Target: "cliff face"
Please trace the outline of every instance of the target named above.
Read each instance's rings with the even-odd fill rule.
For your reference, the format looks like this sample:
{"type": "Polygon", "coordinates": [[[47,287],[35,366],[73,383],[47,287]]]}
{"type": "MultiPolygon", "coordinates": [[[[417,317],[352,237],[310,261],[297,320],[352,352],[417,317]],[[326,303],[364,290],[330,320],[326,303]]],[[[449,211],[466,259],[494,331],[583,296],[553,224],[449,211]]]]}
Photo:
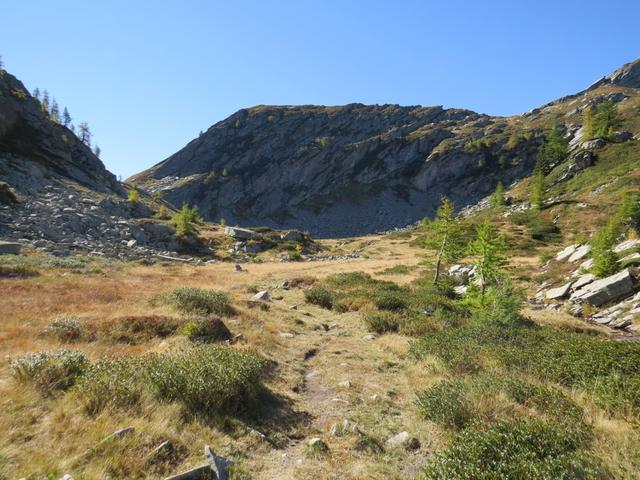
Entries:
{"type": "Polygon", "coordinates": [[[561,127],[574,146],[579,144],[579,129],[583,110],[608,100],[619,102],[638,92],[640,61],[626,65],[581,93],[568,96],[519,116],[493,117],[466,110],[432,107],[368,106],[357,104],[335,107],[307,106],[260,106],[242,110],[215,125],[166,160],[130,179],[151,192],[161,190],[165,199],[177,206],[184,202],[197,205],[206,219],[248,226],[267,225],[279,228],[303,228],[318,236],[344,236],[362,234],[403,226],[432,214],[442,195],[448,195],[460,209],[473,204],[494,190],[498,180],[506,185],[531,173],[546,128],[561,127]]]}
{"type": "Polygon", "coordinates": [[[33,98],[21,82],[7,72],[0,74],[0,180],[7,182],[16,190],[30,196],[41,190],[42,186],[56,178],[63,181],[71,181],[98,192],[120,194],[122,190],[114,175],[107,171],[101,161],[68,129],[50,121],[42,110],[38,101],[33,98]]]}
{"type": "Polygon", "coordinates": [[[150,191],[162,190],[166,199],[176,205],[186,202],[197,205],[208,220],[225,219],[228,224],[266,225],[282,228],[303,228],[315,235],[334,236],[361,234],[408,224],[431,213],[444,193],[462,205],[474,202],[494,189],[498,180],[509,182],[528,173],[533,165],[536,148],[523,144],[504,154],[499,153],[500,145],[475,145],[474,141],[488,133],[503,131],[507,126],[507,120],[478,114],[472,111],[431,107],[368,106],[356,104],[337,107],[298,106],[261,106],[240,111],[216,125],[163,162],[131,179],[150,191]]]}

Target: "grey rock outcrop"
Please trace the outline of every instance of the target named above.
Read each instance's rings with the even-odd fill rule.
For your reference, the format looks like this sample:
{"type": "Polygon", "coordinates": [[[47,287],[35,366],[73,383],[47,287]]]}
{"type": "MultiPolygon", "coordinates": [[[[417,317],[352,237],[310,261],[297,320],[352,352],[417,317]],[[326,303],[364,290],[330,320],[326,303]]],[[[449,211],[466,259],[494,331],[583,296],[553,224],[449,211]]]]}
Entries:
{"type": "Polygon", "coordinates": [[[629,269],[625,269],[613,275],[593,282],[574,292],[569,299],[573,302],[578,302],[587,303],[594,306],[600,306],[626,297],[633,293],[638,287],[638,281],[629,269]]]}

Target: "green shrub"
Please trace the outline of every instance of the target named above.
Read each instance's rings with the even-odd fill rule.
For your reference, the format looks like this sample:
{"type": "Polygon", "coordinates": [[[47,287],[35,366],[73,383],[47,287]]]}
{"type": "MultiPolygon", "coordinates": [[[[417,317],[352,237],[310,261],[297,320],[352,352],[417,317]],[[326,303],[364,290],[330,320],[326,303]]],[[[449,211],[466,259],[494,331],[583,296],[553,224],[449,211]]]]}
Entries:
{"type": "Polygon", "coordinates": [[[58,317],[51,321],[47,325],[43,330],[43,334],[48,337],[52,337],[61,342],[73,342],[81,339],[84,333],[84,326],[78,318],[74,317],[58,317]]]}
{"type": "Polygon", "coordinates": [[[431,388],[419,395],[417,401],[421,412],[426,419],[443,424],[448,427],[459,428],[464,427],[473,416],[472,409],[468,396],[468,386],[464,381],[458,380],[453,381],[444,381],[431,388]]]}
{"type": "Polygon", "coordinates": [[[589,479],[602,478],[601,474],[587,454],[581,451],[583,439],[576,435],[568,433],[559,425],[532,420],[510,423],[501,421],[489,429],[475,428],[466,429],[456,435],[450,446],[432,460],[424,472],[424,478],[433,480],[508,479],[547,480],[552,479],[589,479]]]}
{"type": "Polygon", "coordinates": [[[544,327],[475,322],[455,329],[447,329],[424,336],[412,346],[412,353],[418,357],[434,355],[455,372],[468,373],[473,364],[479,369],[476,359],[482,358],[513,372],[523,372],[547,381],[552,381],[565,386],[582,388],[592,394],[594,402],[604,408],[622,415],[629,411],[640,412],[640,344],[633,342],[622,342],[544,327]]]}
{"type": "Polygon", "coordinates": [[[181,329],[182,334],[186,336],[191,340],[218,341],[223,341],[231,339],[231,333],[226,326],[218,316],[212,315],[207,317],[199,317],[189,320],[181,329]]]}
{"type": "Polygon", "coordinates": [[[192,287],[182,287],[167,293],[158,295],[153,298],[153,302],[159,302],[168,304],[177,310],[185,314],[208,315],[214,313],[222,316],[234,314],[234,309],[229,303],[228,297],[225,293],[216,291],[192,287]]]}
{"type": "Polygon", "coordinates": [[[84,353],[80,351],[62,350],[58,351],[49,351],[30,353],[11,361],[11,370],[13,377],[22,382],[32,382],[37,388],[46,393],[52,390],[63,390],[71,387],[86,369],[88,362],[84,353]]]}
{"type": "Polygon", "coordinates": [[[535,209],[531,209],[522,212],[518,212],[513,214],[508,217],[511,222],[518,225],[526,226],[529,234],[531,238],[537,241],[546,243],[558,241],[561,239],[560,231],[556,224],[546,215],[535,209]]]}
{"type": "Polygon", "coordinates": [[[76,393],[88,414],[95,414],[108,406],[123,407],[135,405],[145,393],[164,401],[182,403],[190,412],[209,414],[240,410],[262,386],[262,381],[268,362],[255,353],[218,346],[202,345],[174,353],[153,354],[142,357],[127,357],[102,361],[92,365],[75,388],[76,393]]]}
{"type": "Polygon", "coordinates": [[[197,206],[189,207],[186,203],[182,205],[180,210],[173,214],[171,221],[176,228],[176,236],[183,238],[189,237],[195,232],[196,224],[202,222],[197,206]]]}
{"type": "Polygon", "coordinates": [[[377,308],[381,310],[397,311],[405,309],[407,306],[406,302],[398,296],[392,293],[383,292],[379,294],[374,297],[374,303],[377,308]]]}
{"type": "Polygon", "coordinates": [[[390,312],[377,312],[375,313],[370,313],[365,315],[363,319],[368,329],[377,333],[382,334],[390,332],[397,332],[400,324],[400,320],[397,314],[390,312]]]}
{"type": "Polygon", "coordinates": [[[317,305],[323,308],[330,309],[333,307],[334,301],[334,296],[333,292],[326,288],[319,285],[315,285],[310,288],[304,291],[305,302],[317,305]]]}
{"type": "Polygon", "coordinates": [[[180,401],[191,411],[207,412],[236,411],[240,410],[244,402],[254,395],[262,386],[261,380],[266,370],[267,361],[253,352],[215,346],[201,346],[183,353],[171,355],[152,355],[147,360],[144,374],[145,380],[158,398],[167,401],[180,401]]]}
{"type": "Polygon", "coordinates": [[[128,201],[132,202],[133,203],[138,203],[140,202],[140,198],[138,190],[135,187],[128,191],[128,201]]]}

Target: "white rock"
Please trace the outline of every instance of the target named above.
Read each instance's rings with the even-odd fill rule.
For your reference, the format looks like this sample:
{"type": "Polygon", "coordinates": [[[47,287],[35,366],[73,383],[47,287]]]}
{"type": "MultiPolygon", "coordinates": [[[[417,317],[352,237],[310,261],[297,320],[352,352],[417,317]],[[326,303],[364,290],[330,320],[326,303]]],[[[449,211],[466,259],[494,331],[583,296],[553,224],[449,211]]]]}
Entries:
{"type": "Polygon", "coordinates": [[[568,295],[573,282],[571,281],[559,287],[548,290],[545,295],[547,299],[559,299],[564,297],[568,295]]]}
{"type": "Polygon", "coordinates": [[[580,245],[571,245],[566,247],[561,251],[556,254],[555,259],[558,261],[562,261],[566,259],[572,255],[577,249],[580,245]]]}
{"type": "Polygon", "coordinates": [[[582,259],[583,258],[590,252],[591,248],[592,247],[588,244],[584,244],[586,245],[582,245],[575,250],[573,254],[568,258],[569,262],[575,262],[582,259]]]}
{"type": "Polygon", "coordinates": [[[270,299],[270,295],[268,291],[264,290],[257,293],[252,297],[252,300],[259,301],[269,301],[270,299]]]}
{"type": "Polygon", "coordinates": [[[636,246],[640,245],[640,239],[631,239],[633,240],[629,240],[622,242],[614,247],[613,250],[615,253],[619,253],[636,246]]]}
{"type": "Polygon", "coordinates": [[[591,283],[595,280],[595,276],[592,274],[586,274],[581,276],[572,284],[571,289],[574,291],[579,289],[590,283],[591,283]]]}

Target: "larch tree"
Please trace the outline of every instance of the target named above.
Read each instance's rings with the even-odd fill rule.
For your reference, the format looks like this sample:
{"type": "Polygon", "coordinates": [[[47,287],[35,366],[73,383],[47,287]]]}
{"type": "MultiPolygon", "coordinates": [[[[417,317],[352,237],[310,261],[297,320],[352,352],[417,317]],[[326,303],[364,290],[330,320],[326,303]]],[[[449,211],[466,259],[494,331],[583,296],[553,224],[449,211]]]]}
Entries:
{"type": "Polygon", "coordinates": [[[505,261],[506,245],[504,237],[498,233],[491,223],[485,220],[477,226],[476,233],[476,238],[469,244],[469,253],[477,258],[477,275],[480,281],[481,297],[481,303],[483,303],[486,289],[489,285],[496,284],[500,278],[502,273],[502,267],[505,261]]]}
{"type": "Polygon", "coordinates": [[[439,281],[442,264],[453,262],[462,256],[464,249],[462,238],[462,231],[460,221],[455,214],[455,206],[447,197],[443,197],[441,203],[436,212],[435,220],[426,223],[426,227],[432,234],[425,243],[426,247],[436,250],[435,270],[433,282],[435,284],[439,281]]]}

